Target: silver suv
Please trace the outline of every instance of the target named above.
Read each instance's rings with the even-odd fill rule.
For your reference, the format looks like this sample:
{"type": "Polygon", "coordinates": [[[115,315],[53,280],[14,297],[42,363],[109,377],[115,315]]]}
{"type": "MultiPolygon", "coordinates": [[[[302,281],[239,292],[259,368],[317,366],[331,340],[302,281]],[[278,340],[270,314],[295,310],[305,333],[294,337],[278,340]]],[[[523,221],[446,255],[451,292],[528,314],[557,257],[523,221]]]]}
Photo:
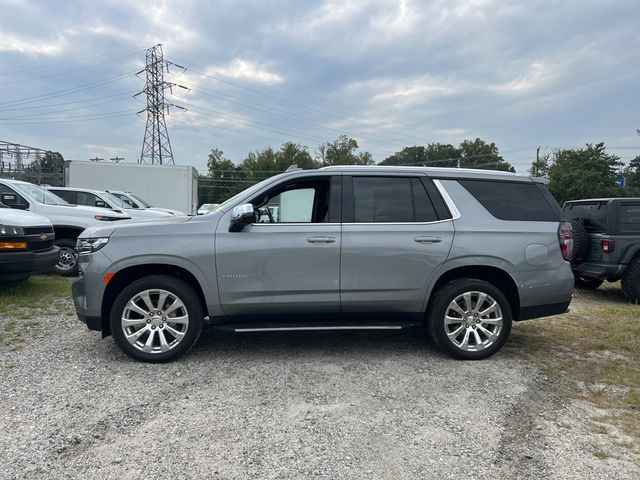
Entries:
{"type": "Polygon", "coordinates": [[[535,179],[507,173],[457,169],[399,167],[361,167],[343,166],[308,170],[291,169],[246,189],[205,215],[167,218],[135,224],[114,224],[89,228],[78,237],[79,264],[83,275],[73,285],[74,303],[80,319],[91,329],[113,336],[119,347],[131,357],[148,362],[164,362],[180,356],[198,340],[206,317],[215,328],[244,332],[294,330],[395,329],[425,325],[436,343],[458,359],[483,359],[499,350],[509,337],[512,322],[563,313],[569,308],[574,282],[569,261],[572,247],[571,226],[561,221],[561,210],[544,185],[535,179]]]}

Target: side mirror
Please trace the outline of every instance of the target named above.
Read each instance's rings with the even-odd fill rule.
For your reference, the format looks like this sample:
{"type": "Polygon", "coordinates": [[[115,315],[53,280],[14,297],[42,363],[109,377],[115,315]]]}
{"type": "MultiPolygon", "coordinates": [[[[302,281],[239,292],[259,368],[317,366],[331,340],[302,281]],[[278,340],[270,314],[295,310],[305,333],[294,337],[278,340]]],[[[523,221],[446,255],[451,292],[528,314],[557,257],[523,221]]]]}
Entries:
{"type": "Polygon", "coordinates": [[[247,224],[253,223],[255,216],[254,208],[252,204],[246,203],[235,207],[231,214],[231,222],[229,230],[231,232],[238,232],[244,229],[247,224]]]}
{"type": "Polygon", "coordinates": [[[0,196],[0,202],[9,207],[15,209],[26,210],[28,205],[19,203],[17,194],[12,193],[2,193],[0,196]]]}
{"type": "Polygon", "coordinates": [[[98,200],[96,201],[95,202],[95,207],[103,208],[107,208],[107,204],[104,201],[98,200]]]}

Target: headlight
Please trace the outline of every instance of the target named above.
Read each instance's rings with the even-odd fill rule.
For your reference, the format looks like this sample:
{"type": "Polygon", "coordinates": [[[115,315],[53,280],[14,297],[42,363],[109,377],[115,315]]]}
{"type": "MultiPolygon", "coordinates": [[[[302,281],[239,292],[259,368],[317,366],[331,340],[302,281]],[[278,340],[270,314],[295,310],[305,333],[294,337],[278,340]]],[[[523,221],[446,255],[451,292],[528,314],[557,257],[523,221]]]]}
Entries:
{"type": "Polygon", "coordinates": [[[18,226],[4,225],[0,225],[0,235],[5,236],[20,236],[24,235],[24,233],[23,228],[18,226]]]}
{"type": "Polygon", "coordinates": [[[94,218],[99,221],[115,221],[123,219],[122,217],[112,217],[105,215],[95,215],[94,218]]]}
{"type": "Polygon", "coordinates": [[[78,238],[77,243],[76,249],[79,255],[85,254],[89,254],[95,252],[99,250],[107,244],[109,238],[103,237],[98,238],[78,238]]]}

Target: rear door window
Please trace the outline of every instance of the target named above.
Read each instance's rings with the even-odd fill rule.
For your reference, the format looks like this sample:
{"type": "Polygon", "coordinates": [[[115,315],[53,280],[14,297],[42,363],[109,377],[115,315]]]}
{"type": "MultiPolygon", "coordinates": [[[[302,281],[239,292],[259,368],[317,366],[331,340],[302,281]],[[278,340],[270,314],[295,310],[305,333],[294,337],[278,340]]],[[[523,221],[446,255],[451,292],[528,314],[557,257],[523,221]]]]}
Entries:
{"type": "Polygon", "coordinates": [[[459,180],[460,184],[466,189],[494,216],[498,219],[516,221],[559,221],[560,217],[557,203],[552,199],[555,204],[551,203],[541,190],[543,186],[530,182],[524,182],[481,180],[459,180]]]}
{"type": "Polygon", "coordinates": [[[582,222],[587,230],[591,232],[600,233],[605,232],[606,228],[606,217],[607,205],[599,202],[593,203],[582,203],[565,205],[563,212],[568,220],[578,220],[582,222]]]}
{"type": "Polygon", "coordinates": [[[59,197],[71,204],[75,204],[75,192],[66,190],[56,190],[52,189],[50,191],[59,197]]]}
{"type": "Polygon", "coordinates": [[[399,223],[436,221],[438,217],[423,184],[418,178],[406,177],[353,177],[354,223],[399,223]]]}

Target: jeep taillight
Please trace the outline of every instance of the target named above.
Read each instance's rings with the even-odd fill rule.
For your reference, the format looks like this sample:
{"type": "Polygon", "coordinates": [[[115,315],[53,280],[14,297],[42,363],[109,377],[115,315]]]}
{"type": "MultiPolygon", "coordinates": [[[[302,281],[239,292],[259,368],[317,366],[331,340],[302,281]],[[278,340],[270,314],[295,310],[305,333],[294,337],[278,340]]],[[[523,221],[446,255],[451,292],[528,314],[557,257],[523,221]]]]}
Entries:
{"type": "Polygon", "coordinates": [[[572,230],[571,224],[568,222],[561,222],[558,231],[558,236],[562,255],[565,260],[570,261],[572,256],[573,247],[572,230]]]}
{"type": "Polygon", "coordinates": [[[604,253],[609,253],[614,251],[615,249],[615,240],[609,239],[603,239],[601,242],[601,248],[604,253]]]}

